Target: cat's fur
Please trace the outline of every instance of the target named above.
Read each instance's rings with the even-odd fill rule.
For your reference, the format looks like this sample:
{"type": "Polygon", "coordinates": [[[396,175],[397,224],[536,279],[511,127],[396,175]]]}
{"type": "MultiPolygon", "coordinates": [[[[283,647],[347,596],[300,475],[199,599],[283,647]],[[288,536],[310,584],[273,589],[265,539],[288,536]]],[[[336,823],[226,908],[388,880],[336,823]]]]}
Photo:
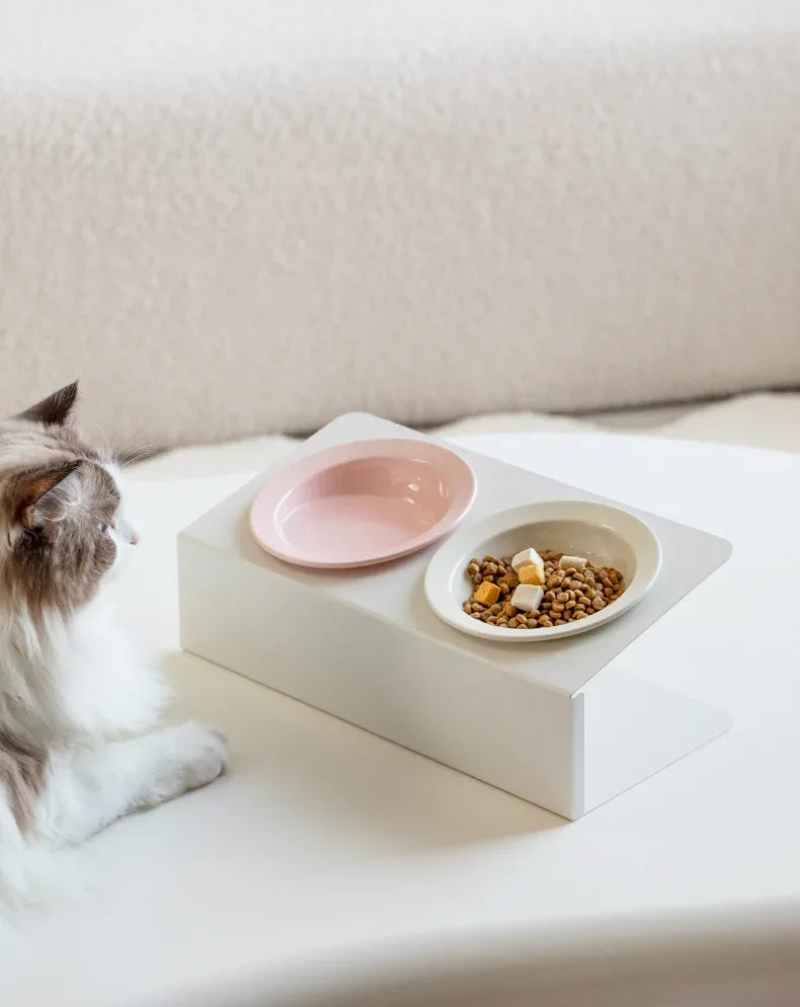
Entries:
{"type": "Polygon", "coordinates": [[[42,869],[52,849],[79,842],[130,811],[155,805],[214,780],[226,766],[226,745],[219,735],[195,722],[155,729],[169,694],[160,676],[118,627],[103,584],[137,539],[124,518],[118,472],[112,460],[87,445],[69,424],[78,389],[72,384],[8,421],[0,420],[0,902],[23,903],[41,898],[42,869]]]}

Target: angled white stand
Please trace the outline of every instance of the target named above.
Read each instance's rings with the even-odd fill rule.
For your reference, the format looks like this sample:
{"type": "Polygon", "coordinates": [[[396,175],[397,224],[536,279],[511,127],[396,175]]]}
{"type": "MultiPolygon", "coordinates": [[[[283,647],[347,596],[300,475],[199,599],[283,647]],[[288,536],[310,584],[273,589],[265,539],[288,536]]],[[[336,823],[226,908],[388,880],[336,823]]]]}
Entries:
{"type": "Polygon", "coordinates": [[[591,810],[725,733],[732,725],[732,718],[725,712],[637,677],[621,668],[614,661],[573,697],[583,705],[583,796],[574,795],[577,814],[591,810]]]}
{"type": "MultiPolygon", "coordinates": [[[[662,541],[663,565],[657,582],[637,608],[597,631],[554,642],[511,646],[470,637],[441,622],[428,608],[422,589],[423,572],[436,546],[397,562],[363,570],[318,572],[290,567],[264,553],[251,538],[247,521],[249,507],[264,479],[262,475],[195,522],[179,538],[181,635],[184,648],[398,743],[565,816],[574,819],[725,732],[732,723],[727,714],[636,677],[621,655],[627,646],[729,557],[730,545],[723,540],[654,515],[642,514],[662,541]]],[[[481,455],[462,451],[476,472],[479,490],[466,524],[496,511],[538,499],[605,499],[481,455]]],[[[335,420],[275,467],[335,443],[388,436],[426,437],[366,414],[350,414],[335,420]]],[[[680,658],[680,640],[675,641],[675,658],[680,658]]]]}

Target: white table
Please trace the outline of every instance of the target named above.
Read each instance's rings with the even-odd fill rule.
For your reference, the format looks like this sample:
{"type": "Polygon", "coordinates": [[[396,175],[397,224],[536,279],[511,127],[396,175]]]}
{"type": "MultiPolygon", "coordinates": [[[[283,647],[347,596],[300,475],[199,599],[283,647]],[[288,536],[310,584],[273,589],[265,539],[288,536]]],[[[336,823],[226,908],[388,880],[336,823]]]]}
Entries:
{"type": "MultiPolygon", "coordinates": [[[[79,905],[64,906],[6,938],[0,969],[0,1002],[17,1007],[36,1005],[249,1005],[308,1002],[333,1003],[377,1003],[374,984],[408,983],[395,1002],[513,1003],[585,1004],[797,1004],[800,976],[800,813],[796,808],[800,763],[800,671],[793,631],[800,618],[794,571],[800,563],[800,456],[646,438],[589,435],[513,435],[462,439],[461,443],[718,533],[734,541],[734,559],[630,649],[645,675],[702,699],[724,703],[737,720],[731,733],[573,824],[221,670],[173,652],[165,658],[185,711],[204,718],[230,733],[234,762],[231,774],[208,789],[117,825],[90,844],[95,890],[79,905]],[[704,619],[716,620],[718,647],[712,652],[693,652],[693,631],[704,619]]],[[[163,649],[177,648],[172,537],[177,529],[247,477],[136,485],[133,504],[147,542],[127,586],[131,618],[163,649]]]]}

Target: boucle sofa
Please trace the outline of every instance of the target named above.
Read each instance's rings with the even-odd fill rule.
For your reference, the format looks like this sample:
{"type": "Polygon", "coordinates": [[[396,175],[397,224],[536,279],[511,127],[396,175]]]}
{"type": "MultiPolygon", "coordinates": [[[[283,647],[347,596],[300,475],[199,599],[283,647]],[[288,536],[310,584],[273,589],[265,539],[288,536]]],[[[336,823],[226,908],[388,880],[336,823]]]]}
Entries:
{"type": "Polygon", "coordinates": [[[274,0],[173,0],[169,3],[34,0],[1,6],[0,96],[0,401],[11,409],[81,375],[87,419],[115,443],[179,444],[265,432],[310,430],[345,409],[365,409],[414,424],[440,422],[479,411],[521,409],[572,411],[693,398],[800,383],[800,131],[800,8],[796,3],[595,3],[591,0],[285,3],[274,0]]]}

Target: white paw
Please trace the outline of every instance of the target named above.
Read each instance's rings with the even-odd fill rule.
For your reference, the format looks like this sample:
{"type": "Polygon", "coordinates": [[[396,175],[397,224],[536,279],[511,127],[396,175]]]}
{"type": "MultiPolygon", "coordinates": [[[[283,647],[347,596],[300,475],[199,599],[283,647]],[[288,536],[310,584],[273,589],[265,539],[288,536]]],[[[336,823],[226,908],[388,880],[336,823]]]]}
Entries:
{"type": "Polygon", "coordinates": [[[190,790],[206,785],[218,777],[228,765],[228,752],[226,740],[222,735],[196,722],[190,721],[169,729],[174,747],[175,768],[185,789],[190,790]]]}

